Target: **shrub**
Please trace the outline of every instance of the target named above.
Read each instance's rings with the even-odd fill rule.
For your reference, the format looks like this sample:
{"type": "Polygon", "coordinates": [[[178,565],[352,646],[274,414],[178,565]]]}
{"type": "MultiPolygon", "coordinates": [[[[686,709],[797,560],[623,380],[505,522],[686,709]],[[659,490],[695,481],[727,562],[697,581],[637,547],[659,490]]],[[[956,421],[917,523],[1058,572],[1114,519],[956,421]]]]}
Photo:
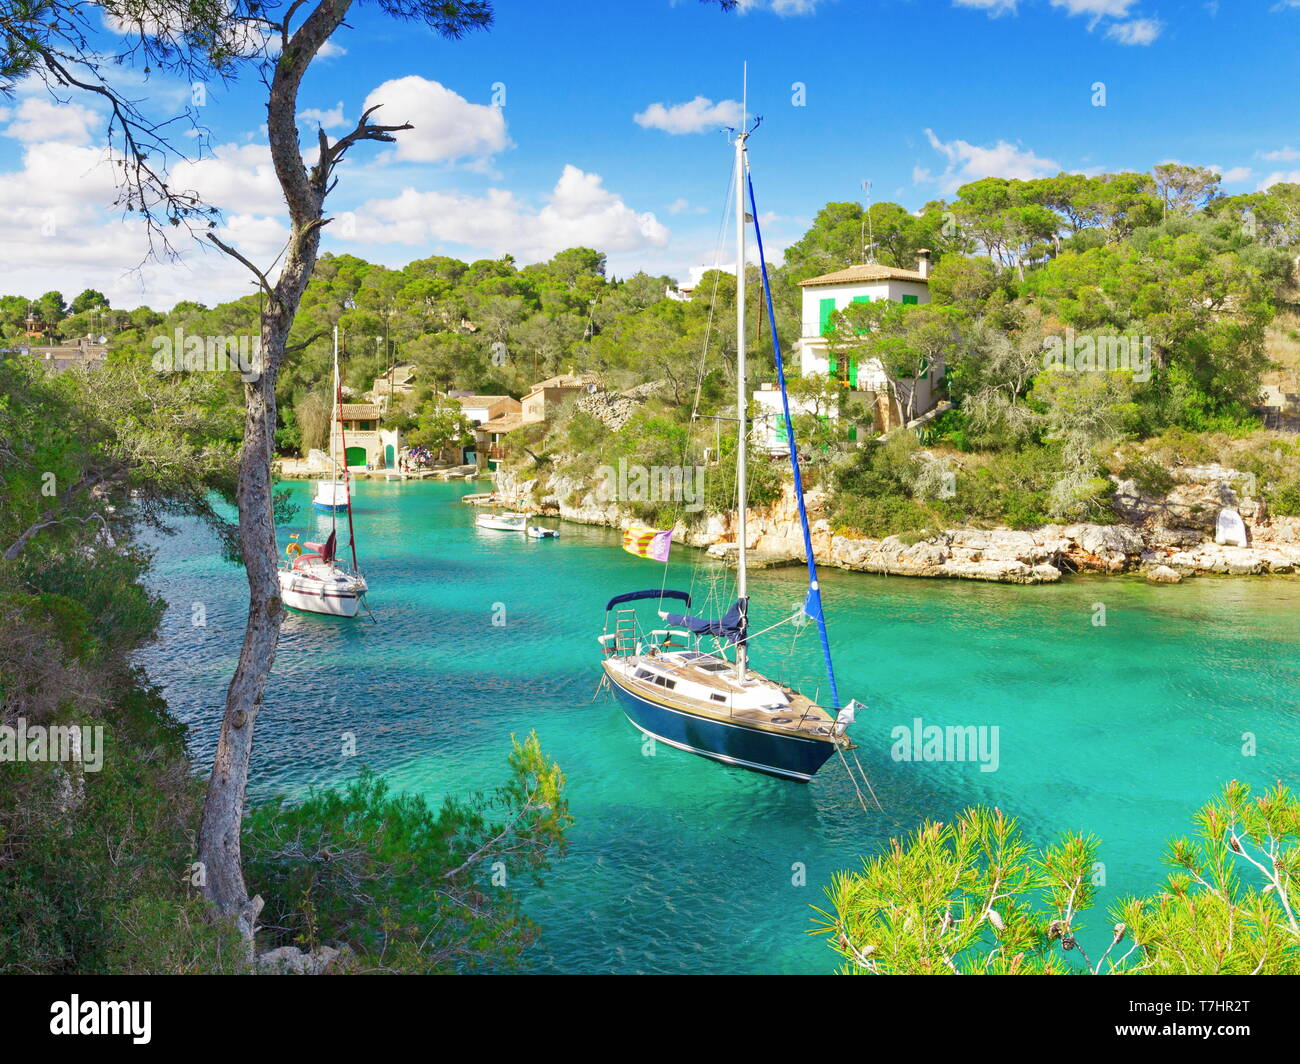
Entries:
{"type": "Polygon", "coordinates": [[[564,833],[571,821],[563,793],[564,775],[544,757],[535,736],[515,745],[509,759],[511,774],[504,786],[466,801],[448,797],[435,809],[418,795],[390,793],[386,783],[367,769],[341,789],[316,790],[297,807],[280,800],[252,809],[244,824],[245,869],[250,886],[267,901],[262,918],[276,945],[348,944],[366,968],[386,971],[447,972],[482,966],[509,967],[537,937],[537,928],[522,915],[512,881],[540,880],[552,857],[564,850],[564,833]]]}

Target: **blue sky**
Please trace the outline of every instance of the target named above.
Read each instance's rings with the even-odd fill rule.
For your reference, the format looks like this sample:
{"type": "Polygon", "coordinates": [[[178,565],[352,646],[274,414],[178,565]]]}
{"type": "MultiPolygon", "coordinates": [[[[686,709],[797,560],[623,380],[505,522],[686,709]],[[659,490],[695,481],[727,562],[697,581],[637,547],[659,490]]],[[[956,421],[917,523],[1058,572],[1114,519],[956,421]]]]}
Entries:
{"type": "MultiPolygon", "coordinates": [[[[512,253],[524,263],[580,242],[608,251],[611,271],[623,276],[639,268],[684,277],[690,267],[711,263],[731,157],[722,129],[741,95],[741,63],[748,59],[750,110],[765,118],[750,150],[771,253],[798,238],[825,201],[861,199],[866,178],[874,200],[892,200],[914,209],[978,176],[1142,169],[1169,159],[1221,168],[1228,191],[1251,191],[1273,180],[1300,180],[1300,134],[1295,117],[1300,0],[1235,0],[1218,4],[1157,0],[754,0],[731,16],[693,0],[622,0],[618,2],[498,0],[494,28],[454,43],[384,18],[374,4],[361,4],[303,85],[303,129],[345,133],[367,102],[384,101],[383,118],[417,125],[395,148],[366,144],[354,149],[330,204],[336,216],[324,246],[394,265],[437,252],[468,259],[512,253]]],[[[185,262],[130,272],[140,256],[139,234],[111,210],[111,182],[98,156],[103,121],[84,100],[58,104],[32,86],[0,108],[0,238],[8,248],[0,291],[35,295],[49,288],[101,287],[120,305],[166,305],[183,296],[213,302],[248,289],[240,268],[211,254],[187,254],[185,262]]],[[[286,235],[265,147],[263,88],[251,71],[232,87],[209,86],[201,116],[211,131],[212,157],[176,172],[226,210],[226,237],[262,264],[272,261],[286,235]]],[[[188,95],[188,87],[153,77],[144,87],[160,112],[188,95]]]]}

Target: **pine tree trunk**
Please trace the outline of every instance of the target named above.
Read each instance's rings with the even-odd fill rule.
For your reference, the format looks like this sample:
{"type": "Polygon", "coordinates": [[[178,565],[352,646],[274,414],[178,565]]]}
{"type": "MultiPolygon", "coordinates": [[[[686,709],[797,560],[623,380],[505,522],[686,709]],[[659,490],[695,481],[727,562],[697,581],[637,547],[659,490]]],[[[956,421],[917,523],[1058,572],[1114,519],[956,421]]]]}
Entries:
{"type": "Polygon", "coordinates": [[[298,88],[310,62],[344,18],[352,0],[320,0],[289,41],[274,68],[268,101],[268,136],[273,163],[289,210],[291,235],[281,273],[273,286],[259,275],[269,292],[260,320],[261,374],[246,386],[246,420],[237,483],[240,549],[249,585],[250,601],[245,634],[236,670],[228,688],[217,748],[205,800],[198,846],[206,897],[221,915],[235,920],[252,956],[260,896],[250,900],[242,872],[241,835],[247,780],[253,751],[255,726],[275,657],[284,609],[279,586],[271,468],[277,422],[275,388],[293,321],[316,262],[332,160],[324,156],[309,173],[300,154],[296,121],[298,88]]]}

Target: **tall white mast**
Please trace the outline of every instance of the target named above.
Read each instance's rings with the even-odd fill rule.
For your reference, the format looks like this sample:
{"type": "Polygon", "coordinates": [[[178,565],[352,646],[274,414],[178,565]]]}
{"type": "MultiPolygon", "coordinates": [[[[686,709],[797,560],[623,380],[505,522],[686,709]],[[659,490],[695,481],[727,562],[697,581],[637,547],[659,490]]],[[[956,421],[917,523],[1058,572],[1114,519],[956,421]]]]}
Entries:
{"type": "MultiPolygon", "coordinates": [[[[738,421],[737,474],[738,519],[737,524],[738,563],[737,596],[743,602],[747,596],[746,568],[747,564],[747,476],[746,459],[748,428],[747,417],[745,318],[745,226],[746,222],[745,199],[746,177],[747,66],[745,84],[742,94],[742,116],[735,143],[736,155],[736,280],[737,340],[737,417],[738,421]]],[[[737,678],[744,680],[748,648],[742,642],[736,649],[737,678]]]]}
{"type": "MultiPolygon", "coordinates": [[[[340,423],[339,392],[338,333],[338,327],[336,323],[333,330],[333,381],[332,414],[330,429],[330,453],[333,481],[337,485],[339,474],[339,468],[336,455],[336,439],[340,423]]],[[[334,506],[336,499],[331,487],[330,503],[334,506]]]]}

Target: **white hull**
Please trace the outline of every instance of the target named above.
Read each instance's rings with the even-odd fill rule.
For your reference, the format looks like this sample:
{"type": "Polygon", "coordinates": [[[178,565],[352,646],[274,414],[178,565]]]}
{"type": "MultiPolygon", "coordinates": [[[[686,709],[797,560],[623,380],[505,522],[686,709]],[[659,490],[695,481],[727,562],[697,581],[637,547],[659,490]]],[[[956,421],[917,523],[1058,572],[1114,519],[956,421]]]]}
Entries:
{"type": "Polygon", "coordinates": [[[519,532],[525,532],[527,525],[527,514],[481,514],[476,517],[476,525],[481,528],[493,530],[519,532]]]}
{"type": "Polygon", "coordinates": [[[367,588],[365,579],[332,567],[314,566],[304,570],[282,570],[278,573],[282,600],[287,607],[302,611],[349,618],[357,615],[367,588]]]}

